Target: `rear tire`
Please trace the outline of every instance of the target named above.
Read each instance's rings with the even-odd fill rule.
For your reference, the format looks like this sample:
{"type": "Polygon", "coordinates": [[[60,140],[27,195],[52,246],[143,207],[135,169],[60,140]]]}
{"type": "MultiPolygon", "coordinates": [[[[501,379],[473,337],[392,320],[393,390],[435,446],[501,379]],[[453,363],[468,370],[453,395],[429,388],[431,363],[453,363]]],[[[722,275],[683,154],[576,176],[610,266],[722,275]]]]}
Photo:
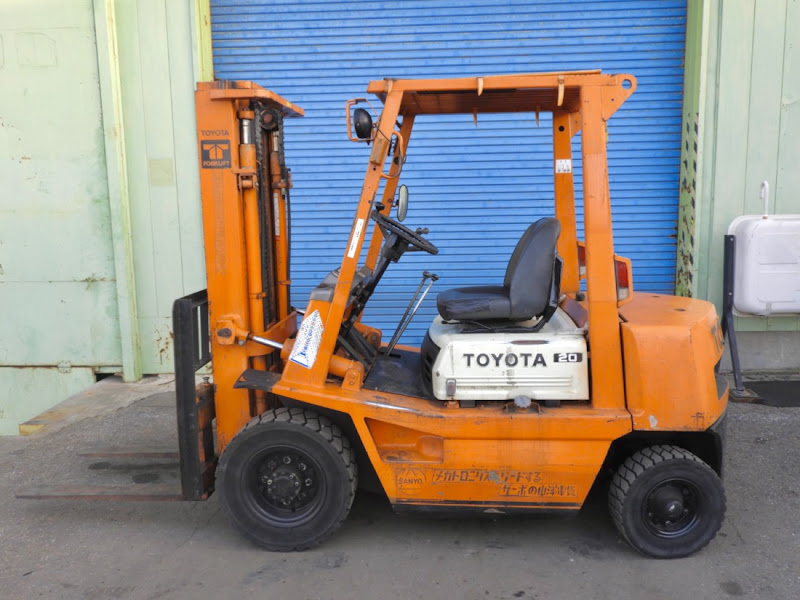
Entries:
{"type": "Polygon", "coordinates": [[[349,513],[357,485],[357,473],[354,453],[340,429],[324,416],[298,408],[281,408],[261,414],[247,425],[224,450],[217,471],[217,487],[219,491],[221,508],[235,528],[257,545],[272,551],[304,550],[321,543],[339,528],[349,513]]]}
{"type": "Polygon", "coordinates": [[[726,508],[725,494],[720,478],[710,467],[695,455],[677,446],[656,445],[635,453],[620,466],[612,480],[609,491],[609,507],[614,523],[624,538],[642,554],[657,558],[678,558],[690,555],[707,545],[714,537],[721,526],[726,508]]]}

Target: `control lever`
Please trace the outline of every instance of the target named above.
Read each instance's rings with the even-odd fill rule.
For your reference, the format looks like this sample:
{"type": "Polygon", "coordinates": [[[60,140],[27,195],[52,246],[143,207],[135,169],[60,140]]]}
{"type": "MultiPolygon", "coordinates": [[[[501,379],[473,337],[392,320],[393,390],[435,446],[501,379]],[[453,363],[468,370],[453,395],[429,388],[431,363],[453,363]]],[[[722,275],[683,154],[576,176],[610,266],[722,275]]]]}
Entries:
{"type": "Polygon", "coordinates": [[[410,323],[433,284],[439,277],[435,274],[427,271],[423,271],[422,278],[419,285],[414,294],[401,319],[396,330],[391,339],[386,349],[386,355],[389,355],[410,323]],[[428,279],[429,281],[421,295],[420,292],[428,279]]]}

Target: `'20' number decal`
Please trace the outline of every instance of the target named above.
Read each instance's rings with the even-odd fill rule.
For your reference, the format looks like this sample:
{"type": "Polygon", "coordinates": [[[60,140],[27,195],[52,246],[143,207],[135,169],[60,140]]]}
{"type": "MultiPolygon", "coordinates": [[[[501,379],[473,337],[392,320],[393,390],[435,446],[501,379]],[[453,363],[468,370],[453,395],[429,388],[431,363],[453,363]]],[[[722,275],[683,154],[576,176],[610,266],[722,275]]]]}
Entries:
{"type": "Polygon", "coordinates": [[[559,363],[578,363],[582,362],[583,357],[582,353],[570,352],[563,353],[558,353],[554,354],[554,362],[559,363]]]}

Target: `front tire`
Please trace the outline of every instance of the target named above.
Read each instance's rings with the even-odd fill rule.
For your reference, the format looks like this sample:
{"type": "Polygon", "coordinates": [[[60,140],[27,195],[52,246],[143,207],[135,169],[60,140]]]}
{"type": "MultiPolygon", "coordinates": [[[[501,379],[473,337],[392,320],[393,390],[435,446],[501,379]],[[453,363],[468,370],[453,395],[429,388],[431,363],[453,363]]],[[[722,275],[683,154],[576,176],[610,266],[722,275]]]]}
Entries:
{"type": "Polygon", "coordinates": [[[238,434],[224,450],[217,471],[217,487],[219,491],[221,508],[233,525],[246,537],[263,548],[274,551],[304,550],[321,543],[339,528],[349,513],[357,485],[357,473],[354,453],[340,429],[327,418],[299,408],[279,408],[256,417],[238,434]]]}
{"type": "Polygon", "coordinates": [[[676,558],[688,556],[701,549],[712,540],[721,526],[726,508],[725,494],[720,478],[710,467],[695,455],[677,446],[656,445],[635,453],[621,465],[614,476],[609,489],[609,507],[614,523],[624,538],[642,554],[657,558],[676,558]]]}

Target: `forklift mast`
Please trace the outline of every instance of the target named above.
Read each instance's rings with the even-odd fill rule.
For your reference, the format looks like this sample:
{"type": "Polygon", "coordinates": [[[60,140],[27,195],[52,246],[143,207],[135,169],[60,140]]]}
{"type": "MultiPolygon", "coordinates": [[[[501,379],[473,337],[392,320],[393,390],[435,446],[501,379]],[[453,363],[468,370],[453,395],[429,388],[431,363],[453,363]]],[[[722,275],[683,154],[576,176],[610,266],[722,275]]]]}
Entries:
{"type": "Polygon", "coordinates": [[[267,393],[234,388],[235,381],[248,368],[270,373],[280,367],[273,347],[237,342],[236,337],[244,332],[284,339],[296,333],[297,315],[290,307],[290,200],[291,176],[285,162],[283,118],[303,116],[303,109],[273,93],[249,82],[217,81],[197,84],[196,109],[203,223],[205,234],[207,289],[177,300],[173,309],[176,356],[176,385],[182,492],[185,500],[206,499],[213,489],[217,456],[251,415],[263,413],[270,405],[267,393]],[[195,386],[195,373],[214,356],[214,386],[205,383],[195,386]],[[216,418],[216,446],[212,425],[216,418]]]}
{"type": "Polygon", "coordinates": [[[274,349],[261,345],[237,343],[237,333],[246,332],[284,339],[296,331],[296,314],[290,308],[289,256],[290,252],[289,204],[290,174],[285,164],[283,148],[283,118],[303,115],[303,109],[271,92],[251,83],[218,81],[198,84],[196,103],[202,210],[204,224],[207,282],[216,391],[218,448],[220,452],[246,419],[267,409],[267,395],[259,391],[251,395],[246,390],[234,389],[234,383],[244,370],[251,368],[268,371],[276,364],[274,349]]]}

